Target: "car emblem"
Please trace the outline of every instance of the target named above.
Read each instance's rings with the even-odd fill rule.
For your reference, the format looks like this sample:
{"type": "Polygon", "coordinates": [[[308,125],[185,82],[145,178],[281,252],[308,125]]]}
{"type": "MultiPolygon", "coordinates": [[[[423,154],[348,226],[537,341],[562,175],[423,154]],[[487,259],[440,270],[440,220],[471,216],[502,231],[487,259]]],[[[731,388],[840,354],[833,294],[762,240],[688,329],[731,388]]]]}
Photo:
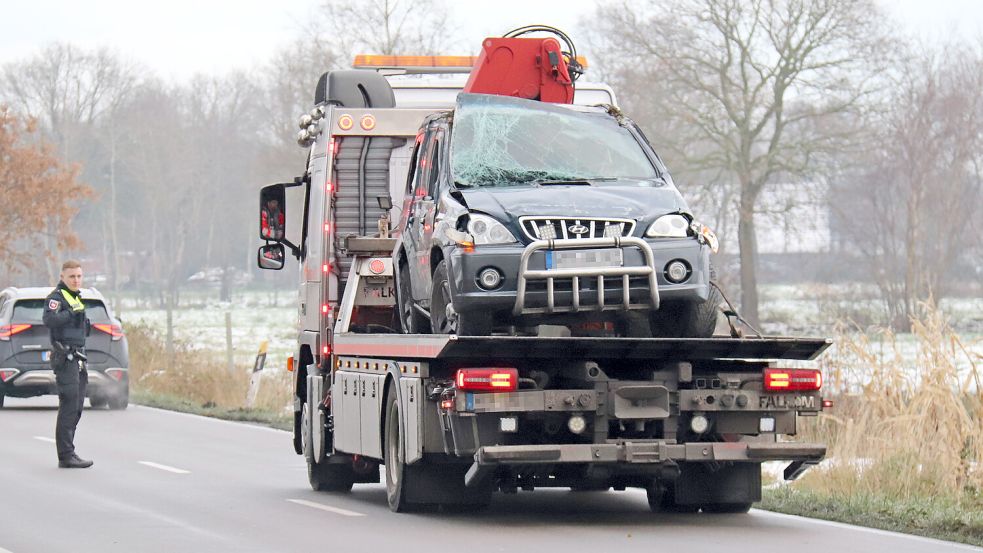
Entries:
{"type": "Polygon", "coordinates": [[[568,227],[569,232],[575,235],[580,235],[585,234],[589,232],[589,228],[583,225],[579,224],[575,224],[568,227]]]}

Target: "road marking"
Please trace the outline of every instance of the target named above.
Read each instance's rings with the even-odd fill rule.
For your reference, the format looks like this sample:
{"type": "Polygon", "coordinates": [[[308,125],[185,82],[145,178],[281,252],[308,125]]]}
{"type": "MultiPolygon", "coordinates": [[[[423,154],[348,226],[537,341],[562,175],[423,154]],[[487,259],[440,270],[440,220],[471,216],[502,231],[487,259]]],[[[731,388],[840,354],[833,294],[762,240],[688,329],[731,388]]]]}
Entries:
{"type": "MultiPolygon", "coordinates": [[[[52,438],[41,436],[34,436],[34,439],[45,442],[52,443],[56,443],[56,440],[52,438]]],[[[4,553],[4,551],[0,549],[0,553],[4,553]]]]}
{"type": "Polygon", "coordinates": [[[950,547],[975,551],[979,551],[979,548],[970,545],[936,539],[908,534],[832,521],[774,512],[755,508],[750,512],[778,518],[789,519],[806,523],[813,523],[838,528],[858,531],[896,538],[901,538],[924,542],[927,544],[944,545],[950,547]]]}
{"type": "Polygon", "coordinates": [[[293,503],[318,509],[349,517],[358,517],[365,516],[364,514],[348,510],[300,499],[287,499],[287,501],[293,503]]]}
{"type": "Polygon", "coordinates": [[[177,474],[190,474],[190,471],[156,463],[148,461],[139,461],[140,464],[161,470],[177,474]]]}
{"type": "Polygon", "coordinates": [[[290,431],[276,429],[258,424],[226,420],[217,418],[174,411],[135,404],[130,405],[140,410],[154,411],[163,414],[208,421],[228,425],[233,425],[239,428],[250,429],[276,433],[280,435],[289,434],[290,431]]]}
{"type": "Polygon", "coordinates": [[[0,548],[0,553],[12,553],[12,552],[8,550],[1,547],[0,548]]]}

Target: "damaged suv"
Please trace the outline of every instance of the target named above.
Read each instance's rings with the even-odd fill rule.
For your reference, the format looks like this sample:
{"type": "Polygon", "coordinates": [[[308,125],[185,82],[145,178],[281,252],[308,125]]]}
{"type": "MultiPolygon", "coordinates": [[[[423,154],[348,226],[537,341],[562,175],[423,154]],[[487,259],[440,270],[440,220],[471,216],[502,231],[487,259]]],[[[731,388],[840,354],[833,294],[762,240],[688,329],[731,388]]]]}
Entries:
{"type": "Polygon", "coordinates": [[[560,105],[493,95],[461,94],[453,111],[434,114],[426,120],[417,137],[403,203],[398,246],[394,253],[400,321],[405,332],[477,335],[544,324],[568,326],[572,333],[585,328],[610,328],[627,335],[703,337],[713,335],[720,301],[719,291],[710,284],[710,253],[716,250],[716,236],[693,217],[665,167],[637,126],[614,107],[560,105]]]}

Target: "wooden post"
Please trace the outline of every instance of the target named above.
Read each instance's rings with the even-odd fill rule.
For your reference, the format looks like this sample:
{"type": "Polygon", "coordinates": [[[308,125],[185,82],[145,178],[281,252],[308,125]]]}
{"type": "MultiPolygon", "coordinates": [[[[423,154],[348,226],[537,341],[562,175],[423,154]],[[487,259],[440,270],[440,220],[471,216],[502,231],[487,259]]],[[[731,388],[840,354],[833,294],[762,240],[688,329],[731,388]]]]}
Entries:
{"type": "Polygon", "coordinates": [[[227,355],[227,369],[230,374],[234,373],[235,368],[234,363],[232,336],[232,322],[231,311],[226,311],[225,314],[226,339],[227,355]]]}

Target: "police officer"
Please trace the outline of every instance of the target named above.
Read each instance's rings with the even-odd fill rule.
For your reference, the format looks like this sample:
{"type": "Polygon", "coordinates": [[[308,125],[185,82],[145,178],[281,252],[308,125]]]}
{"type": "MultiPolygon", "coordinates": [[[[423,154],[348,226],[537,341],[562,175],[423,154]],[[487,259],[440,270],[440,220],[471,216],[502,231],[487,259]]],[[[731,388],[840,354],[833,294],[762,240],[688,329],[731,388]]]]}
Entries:
{"type": "Polygon", "coordinates": [[[59,284],[46,299],[43,322],[49,328],[52,345],[51,365],[56,377],[59,401],[55,438],[60,468],[89,468],[94,462],[80,458],[75,454],[74,440],[75,432],[82,413],[88,379],[85,367],[85,342],[91,328],[80,293],[83,275],[80,263],[70,259],[62,265],[59,284]]]}

